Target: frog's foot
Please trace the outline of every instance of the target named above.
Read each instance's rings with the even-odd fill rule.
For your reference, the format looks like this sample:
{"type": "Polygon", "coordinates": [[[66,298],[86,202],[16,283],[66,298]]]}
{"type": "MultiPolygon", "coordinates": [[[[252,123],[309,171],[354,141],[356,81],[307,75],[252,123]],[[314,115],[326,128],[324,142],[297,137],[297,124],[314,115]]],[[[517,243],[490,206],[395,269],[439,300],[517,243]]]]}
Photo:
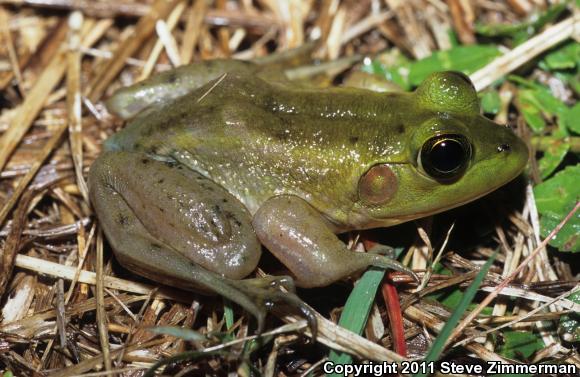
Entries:
{"type": "Polygon", "coordinates": [[[362,253],[362,255],[366,255],[369,261],[369,265],[382,268],[389,269],[401,272],[411,276],[417,283],[421,282],[415,272],[410,269],[394,259],[394,248],[386,245],[377,244],[369,249],[366,254],[362,253]]]}
{"type": "Polygon", "coordinates": [[[362,256],[366,256],[365,259],[368,259],[368,264],[376,267],[394,270],[404,273],[412,277],[416,281],[414,282],[421,283],[418,277],[414,271],[408,267],[395,260],[385,256],[370,252],[368,253],[358,253],[362,256]]]}
{"type": "Polygon", "coordinates": [[[395,249],[389,246],[380,244],[376,244],[368,250],[367,251],[368,253],[381,255],[386,256],[390,258],[394,257],[394,253],[395,249]]]}
{"type": "MultiPolygon", "coordinates": [[[[315,339],[317,335],[317,321],[315,311],[299,298],[294,292],[294,285],[293,280],[290,276],[273,277],[269,276],[264,278],[250,279],[243,280],[236,282],[236,288],[249,297],[251,301],[255,303],[261,308],[271,309],[275,305],[286,305],[299,312],[306,319],[312,334],[312,338],[315,339]],[[283,287],[288,291],[282,291],[279,287],[283,287]]],[[[263,332],[263,320],[258,319],[258,333],[263,332]]]]}

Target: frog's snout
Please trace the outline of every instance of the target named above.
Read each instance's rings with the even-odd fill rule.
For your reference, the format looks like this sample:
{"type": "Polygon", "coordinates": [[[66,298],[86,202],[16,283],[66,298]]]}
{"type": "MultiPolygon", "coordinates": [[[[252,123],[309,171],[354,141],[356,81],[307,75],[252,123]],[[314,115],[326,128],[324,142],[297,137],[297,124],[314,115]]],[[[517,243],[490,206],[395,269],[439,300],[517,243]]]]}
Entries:
{"type": "Polygon", "coordinates": [[[522,171],[527,163],[529,155],[529,151],[527,146],[522,139],[510,130],[508,130],[509,136],[502,140],[497,143],[496,149],[497,153],[505,155],[505,158],[511,159],[514,162],[515,168],[518,172],[518,174],[522,171]]]}

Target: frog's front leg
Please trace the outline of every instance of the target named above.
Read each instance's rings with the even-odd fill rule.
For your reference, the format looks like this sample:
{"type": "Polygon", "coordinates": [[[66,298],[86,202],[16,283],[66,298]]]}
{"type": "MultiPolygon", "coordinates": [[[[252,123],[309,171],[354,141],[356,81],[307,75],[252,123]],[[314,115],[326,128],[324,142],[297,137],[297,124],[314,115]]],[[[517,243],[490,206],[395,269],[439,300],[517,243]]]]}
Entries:
{"type": "Polygon", "coordinates": [[[253,223],[256,233],[263,244],[294,274],[296,285],[303,287],[314,287],[325,286],[370,266],[374,266],[397,270],[411,275],[414,279],[419,280],[413,271],[388,257],[375,253],[359,253],[348,250],[345,244],[335,235],[326,219],[315,209],[302,199],[295,196],[281,195],[267,200],[260,208],[254,216],[253,223]]]}
{"type": "Polygon", "coordinates": [[[313,313],[293,292],[281,292],[280,285],[292,289],[293,285],[289,277],[254,279],[243,281],[235,280],[246,276],[256,268],[261,252],[261,246],[252,229],[250,214],[235,198],[217,184],[177,163],[168,163],[155,160],[142,153],[128,152],[107,152],[98,158],[90,169],[89,183],[91,199],[103,229],[120,263],[129,270],[159,282],[182,288],[209,291],[219,294],[242,306],[258,319],[259,330],[263,325],[266,310],[272,302],[289,304],[302,312],[309,321],[311,328],[315,331],[315,318],[313,313]]]}

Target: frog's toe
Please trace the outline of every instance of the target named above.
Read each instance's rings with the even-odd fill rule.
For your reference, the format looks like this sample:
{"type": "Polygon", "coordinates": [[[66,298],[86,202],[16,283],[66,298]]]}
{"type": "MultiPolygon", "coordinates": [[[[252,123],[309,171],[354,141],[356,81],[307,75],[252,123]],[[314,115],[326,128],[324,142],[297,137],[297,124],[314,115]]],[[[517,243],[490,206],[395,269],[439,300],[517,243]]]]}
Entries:
{"type": "Polygon", "coordinates": [[[368,251],[369,253],[381,255],[386,256],[391,258],[394,257],[394,248],[391,247],[386,245],[376,244],[376,245],[369,249],[368,251]]]}
{"type": "Polygon", "coordinates": [[[393,259],[387,257],[383,255],[379,255],[374,253],[361,254],[363,255],[367,255],[372,258],[370,264],[374,266],[397,271],[404,273],[412,277],[415,281],[415,282],[419,283],[420,281],[418,277],[414,271],[410,268],[393,259]]]}
{"type": "MultiPolygon", "coordinates": [[[[275,305],[286,305],[300,312],[301,315],[305,317],[312,334],[312,338],[315,339],[317,334],[317,321],[315,311],[311,308],[293,292],[294,286],[292,278],[285,276],[280,277],[268,277],[257,279],[248,279],[239,282],[238,289],[251,298],[264,313],[275,305]],[[280,286],[286,288],[288,292],[280,290],[280,286]]],[[[258,334],[263,328],[263,324],[260,324],[260,318],[258,318],[258,334]]]]}
{"type": "Polygon", "coordinates": [[[296,292],[294,280],[289,276],[274,276],[270,275],[268,276],[252,279],[246,279],[242,282],[247,285],[251,285],[257,288],[267,288],[278,289],[283,288],[287,291],[292,292],[296,292]]]}

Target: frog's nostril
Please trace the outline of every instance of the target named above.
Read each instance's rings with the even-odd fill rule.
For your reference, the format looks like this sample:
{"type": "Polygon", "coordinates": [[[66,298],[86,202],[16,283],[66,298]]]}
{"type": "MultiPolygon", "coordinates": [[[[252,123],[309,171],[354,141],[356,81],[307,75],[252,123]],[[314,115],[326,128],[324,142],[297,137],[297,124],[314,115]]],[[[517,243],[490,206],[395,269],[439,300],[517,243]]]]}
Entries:
{"type": "Polygon", "coordinates": [[[503,152],[507,152],[511,151],[511,146],[509,144],[505,143],[501,144],[497,147],[498,154],[499,153],[503,152]]]}

